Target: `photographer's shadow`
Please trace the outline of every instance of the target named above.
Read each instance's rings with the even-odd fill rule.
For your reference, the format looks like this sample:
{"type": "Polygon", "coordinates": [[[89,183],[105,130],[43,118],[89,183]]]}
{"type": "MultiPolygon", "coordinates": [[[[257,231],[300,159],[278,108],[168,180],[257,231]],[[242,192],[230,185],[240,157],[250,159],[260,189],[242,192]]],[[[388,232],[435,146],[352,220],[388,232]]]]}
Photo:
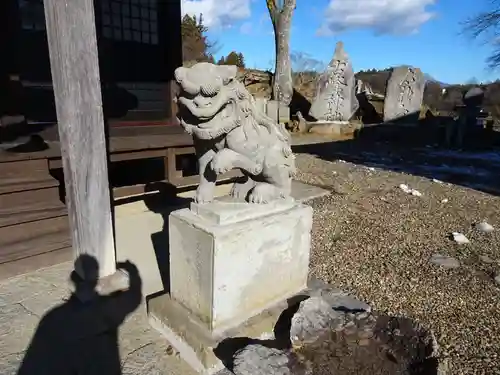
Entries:
{"type": "Polygon", "coordinates": [[[118,344],[118,329],[128,315],[134,311],[140,304],[142,299],[142,283],[137,267],[132,263],[127,261],[117,266],[126,272],[129,278],[129,288],[106,295],[100,295],[96,290],[99,272],[97,260],[90,255],[81,255],[75,263],[81,265],[85,270],[86,278],[83,282],[73,270],[71,280],[75,286],[74,292],[67,301],[49,311],[41,320],[26,352],[17,375],[71,375],[75,374],[88,375],[121,375],[121,363],[118,344]]]}

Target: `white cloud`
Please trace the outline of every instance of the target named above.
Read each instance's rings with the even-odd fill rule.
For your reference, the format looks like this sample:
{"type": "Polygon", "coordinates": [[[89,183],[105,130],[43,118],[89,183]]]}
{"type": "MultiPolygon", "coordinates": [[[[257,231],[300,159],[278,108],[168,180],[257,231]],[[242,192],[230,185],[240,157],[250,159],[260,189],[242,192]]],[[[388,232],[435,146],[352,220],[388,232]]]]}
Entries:
{"type": "Polygon", "coordinates": [[[186,14],[198,16],[201,14],[203,15],[203,21],[206,27],[213,29],[220,28],[224,28],[232,26],[234,22],[249,18],[251,14],[250,4],[252,0],[182,0],[182,15],[186,14]]]}
{"type": "Polygon", "coordinates": [[[380,34],[409,34],[417,32],[420,26],[434,17],[436,14],[428,10],[428,6],[435,4],[436,0],[331,0],[324,14],[324,22],[318,31],[319,34],[325,35],[329,35],[345,31],[351,29],[371,29],[380,34]]]}
{"type": "Polygon", "coordinates": [[[251,34],[253,30],[253,26],[251,22],[245,22],[241,25],[240,29],[240,32],[243,34],[251,34]]]}

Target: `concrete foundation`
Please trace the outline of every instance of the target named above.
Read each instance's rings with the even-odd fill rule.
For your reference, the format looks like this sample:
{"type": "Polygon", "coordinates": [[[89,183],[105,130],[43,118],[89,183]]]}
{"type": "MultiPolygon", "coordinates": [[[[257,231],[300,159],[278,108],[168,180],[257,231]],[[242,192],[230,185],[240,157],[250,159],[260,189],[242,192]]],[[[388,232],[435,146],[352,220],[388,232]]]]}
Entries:
{"type": "MultiPolygon", "coordinates": [[[[270,308],[251,318],[237,326],[217,334],[207,329],[205,323],[201,321],[187,309],[166,294],[149,300],[148,305],[149,321],[152,327],[165,337],[166,341],[173,346],[183,360],[198,373],[204,375],[212,375],[224,369],[222,361],[216,354],[218,345],[226,339],[238,337],[251,338],[264,340],[274,338],[274,329],[281,315],[289,306],[286,301],[279,302],[270,308]]],[[[299,297],[304,293],[298,293],[299,297]]]]}

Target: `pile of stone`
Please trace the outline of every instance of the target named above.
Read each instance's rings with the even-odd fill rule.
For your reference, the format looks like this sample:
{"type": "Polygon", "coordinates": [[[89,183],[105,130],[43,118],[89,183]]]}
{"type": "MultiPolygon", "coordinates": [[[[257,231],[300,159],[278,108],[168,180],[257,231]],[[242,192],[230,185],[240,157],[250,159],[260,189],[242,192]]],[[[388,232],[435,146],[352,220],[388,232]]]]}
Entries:
{"type": "Polygon", "coordinates": [[[290,321],[285,324],[290,329],[283,332],[275,328],[276,337],[266,340],[250,340],[242,347],[238,349],[238,340],[233,341],[233,350],[226,350],[231,347],[231,342],[225,342],[225,351],[229,355],[225,359],[228,369],[221,371],[218,375],[231,374],[241,375],[270,374],[290,375],[323,374],[320,369],[349,368],[354,373],[376,370],[382,373],[407,374],[429,374],[444,370],[438,356],[438,346],[433,333],[420,325],[408,319],[391,317],[374,313],[370,306],[345,293],[318,282],[313,282],[313,287],[303,296],[304,300],[297,305],[293,305],[287,310],[296,311],[293,315],[285,313],[281,315],[290,321]],[[343,350],[349,351],[350,355],[333,355],[343,350]]]}

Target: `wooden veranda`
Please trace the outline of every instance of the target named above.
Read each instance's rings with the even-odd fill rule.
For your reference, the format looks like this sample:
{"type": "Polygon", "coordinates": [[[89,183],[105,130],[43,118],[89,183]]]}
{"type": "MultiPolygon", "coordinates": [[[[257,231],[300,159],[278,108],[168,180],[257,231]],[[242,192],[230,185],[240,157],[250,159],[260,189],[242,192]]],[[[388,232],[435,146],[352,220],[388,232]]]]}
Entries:
{"type": "MultiPolygon", "coordinates": [[[[0,73],[2,97],[9,97],[8,104],[2,103],[0,116],[23,115],[22,123],[0,127],[0,154],[0,278],[38,266],[52,264],[71,255],[88,254],[94,256],[100,265],[100,276],[106,276],[115,272],[115,256],[112,211],[113,199],[143,193],[153,182],[164,181],[176,186],[196,184],[196,175],[185,175],[184,167],[192,171],[192,139],[176,124],[173,100],[173,70],[182,63],[180,23],[181,19],[180,0],[163,1],[159,0],[7,0],[2,2],[0,14],[2,29],[0,42],[7,56],[11,57],[0,73]]],[[[84,278],[86,271],[78,270],[84,278]]]]}

